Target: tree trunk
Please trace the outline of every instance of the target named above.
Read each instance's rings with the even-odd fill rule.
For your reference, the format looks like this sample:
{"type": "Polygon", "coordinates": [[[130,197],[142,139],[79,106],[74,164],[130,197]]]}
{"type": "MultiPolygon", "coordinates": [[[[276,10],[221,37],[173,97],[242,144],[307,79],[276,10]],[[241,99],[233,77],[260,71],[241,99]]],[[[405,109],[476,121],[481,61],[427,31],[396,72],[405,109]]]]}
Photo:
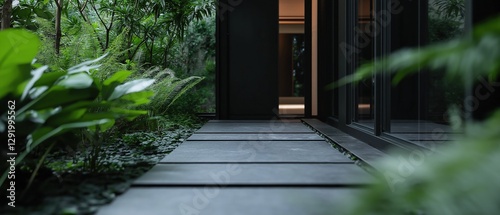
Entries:
{"type": "Polygon", "coordinates": [[[155,37],[153,37],[152,40],[150,50],[150,63],[153,64],[153,55],[154,49],[155,37]]]}
{"type": "Polygon", "coordinates": [[[60,47],[62,34],[61,29],[61,20],[63,5],[63,0],[55,0],[56,4],[56,8],[55,27],[56,32],[55,41],[55,50],[57,55],[59,55],[60,51],[60,47]]]}
{"type": "Polygon", "coordinates": [[[5,0],[2,11],[1,30],[10,28],[12,11],[12,0],[5,0]]]}
{"type": "Polygon", "coordinates": [[[167,43],[164,49],[163,58],[163,64],[164,68],[168,68],[169,64],[168,59],[169,61],[168,56],[169,52],[172,45],[174,41],[173,37],[169,37],[171,38],[167,40],[167,43]]]}
{"type": "Polygon", "coordinates": [[[109,26],[104,25],[106,30],[106,38],[105,49],[106,51],[109,47],[110,39],[110,34],[114,23],[115,15],[117,0],[115,0],[113,4],[112,12],[111,16],[111,20],[110,21],[109,26]]]}

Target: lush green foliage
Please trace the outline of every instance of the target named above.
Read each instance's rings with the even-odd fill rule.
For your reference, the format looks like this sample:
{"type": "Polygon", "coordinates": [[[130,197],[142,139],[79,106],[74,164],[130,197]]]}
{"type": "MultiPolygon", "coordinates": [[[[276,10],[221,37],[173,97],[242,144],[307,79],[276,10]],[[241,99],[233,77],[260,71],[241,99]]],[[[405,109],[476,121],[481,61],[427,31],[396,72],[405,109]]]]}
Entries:
{"type": "Polygon", "coordinates": [[[192,88],[188,96],[180,97],[178,101],[170,107],[170,113],[215,113],[215,15],[202,20],[198,21],[192,23],[187,30],[185,38],[178,46],[173,48],[173,52],[176,57],[172,62],[172,68],[177,72],[177,76],[181,78],[186,78],[190,76],[197,76],[204,77],[203,81],[192,88]]]}
{"type": "Polygon", "coordinates": [[[431,43],[436,42],[444,41],[458,36],[462,34],[464,30],[460,27],[464,24],[460,22],[455,20],[437,17],[429,17],[429,40],[431,43]]]}
{"type": "MultiPolygon", "coordinates": [[[[177,133],[179,128],[196,127],[200,120],[194,113],[214,109],[215,97],[215,0],[153,0],[149,1],[123,0],[19,0],[20,4],[13,7],[10,27],[31,30],[34,34],[19,30],[0,32],[0,73],[3,79],[0,83],[0,101],[5,104],[9,101],[16,101],[16,143],[19,179],[15,185],[36,194],[38,187],[29,185],[39,185],[52,176],[70,172],[89,175],[97,175],[121,170],[127,166],[144,166],[140,158],[153,154],[160,158],[176,146],[163,146],[171,139],[177,141],[180,137],[177,133]],[[125,132],[138,132],[157,136],[154,141],[132,142],[120,150],[114,148],[123,145],[119,137],[125,132]],[[145,91],[145,86],[152,90],[145,91]],[[138,148],[140,153],[133,152],[138,148]]],[[[9,128],[7,110],[1,109],[0,136],[5,137],[9,128]]],[[[28,195],[20,195],[18,200],[29,199],[28,195]]],[[[148,166],[156,161],[148,159],[148,166]]],[[[2,164],[0,170],[5,170],[6,165],[2,164]]]]}
{"type": "MultiPolygon", "coordinates": [[[[498,202],[500,198],[500,173],[496,170],[500,164],[500,126],[500,109],[494,115],[482,122],[470,122],[465,124],[465,138],[438,149],[444,153],[415,151],[408,155],[395,155],[384,160],[380,172],[380,183],[372,187],[352,204],[348,214],[433,214],[439,215],[452,214],[497,214],[500,209],[498,202]]],[[[400,51],[393,54],[382,61],[361,67],[356,74],[343,80],[341,84],[371,76],[373,71],[381,72],[385,66],[396,73],[396,83],[406,76],[426,66],[432,69],[444,69],[448,77],[461,77],[464,83],[474,77],[481,76],[488,76],[493,80],[497,80],[500,69],[500,50],[492,47],[500,47],[500,18],[498,18],[476,27],[470,38],[463,38],[437,44],[416,50],[410,49],[400,51]]],[[[455,126],[460,123],[460,117],[455,117],[455,126]]]]}
{"type": "Polygon", "coordinates": [[[32,150],[47,140],[68,131],[80,128],[88,128],[94,131],[105,131],[112,127],[117,118],[126,118],[131,120],[140,115],[147,114],[148,111],[124,109],[123,105],[140,105],[148,103],[153,92],[144,90],[153,83],[155,79],[138,79],[127,82],[124,82],[132,72],[126,71],[120,71],[103,81],[93,78],[90,73],[100,66],[94,64],[103,58],[84,62],[66,70],[54,71],[48,71],[48,66],[41,66],[31,70],[31,63],[38,50],[40,42],[36,36],[26,31],[20,30],[7,30],[0,32],[0,46],[6,47],[0,51],[0,73],[4,80],[0,86],[0,100],[5,104],[9,102],[12,109],[3,113],[0,123],[0,131],[3,136],[7,136],[7,130],[15,130],[16,143],[16,151],[20,153],[17,159],[17,163],[21,162],[32,150]],[[26,138],[26,144],[23,143],[26,138]]]}
{"type": "Polygon", "coordinates": [[[35,20],[35,16],[43,19],[50,20],[54,18],[54,14],[48,10],[48,6],[47,1],[36,1],[30,0],[32,1],[23,1],[17,6],[13,8],[12,13],[12,26],[17,28],[19,27],[28,29],[33,30],[37,28],[35,20]]]}
{"type": "Polygon", "coordinates": [[[53,69],[67,68],[80,62],[99,57],[104,53],[109,53],[108,57],[102,61],[102,65],[97,73],[92,75],[105,79],[118,68],[130,70],[137,74],[147,73],[150,68],[157,67],[162,71],[167,69],[175,72],[178,78],[185,79],[191,76],[206,77],[202,82],[191,90],[191,95],[180,97],[172,109],[188,109],[191,113],[202,112],[213,112],[215,108],[215,76],[214,72],[215,54],[215,0],[185,0],[165,1],[161,0],[143,1],[117,0],[108,1],[100,0],[79,0],[63,2],[60,26],[62,33],[58,41],[56,21],[58,5],[55,0],[20,0],[20,4],[13,8],[12,27],[27,28],[36,32],[42,40],[41,52],[37,56],[38,62],[49,66],[53,69]]]}
{"type": "Polygon", "coordinates": [[[443,14],[445,17],[449,18],[453,18],[464,17],[465,15],[465,0],[436,0],[433,2],[438,14],[443,14]]]}

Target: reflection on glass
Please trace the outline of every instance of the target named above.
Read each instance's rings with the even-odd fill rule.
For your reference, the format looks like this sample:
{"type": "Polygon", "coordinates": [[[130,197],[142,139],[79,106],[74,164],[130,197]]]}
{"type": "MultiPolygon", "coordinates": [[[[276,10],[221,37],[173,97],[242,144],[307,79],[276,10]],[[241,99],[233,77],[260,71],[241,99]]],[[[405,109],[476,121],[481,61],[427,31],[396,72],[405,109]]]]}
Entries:
{"type": "MultiPolygon", "coordinates": [[[[418,74],[407,78],[396,86],[391,89],[391,119],[390,128],[385,129],[393,135],[403,139],[408,140],[420,145],[431,148],[438,144],[442,144],[460,137],[460,132],[452,129],[448,121],[448,110],[450,106],[461,107],[463,102],[464,92],[461,82],[444,80],[443,71],[435,70],[430,71],[422,71],[418,74]]],[[[417,45],[423,46],[437,42],[449,40],[462,34],[464,30],[464,15],[465,13],[462,0],[462,6],[450,5],[461,1],[428,1],[427,6],[419,9],[417,13],[416,19],[428,21],[412,27],[404,26],[397,30],[405,32],[408,37],[406,40],[411,41],[413,35],[415,41],[418,41],[417,45]]],[[[400,48],[404,48],[404,43],[400,48]]]]}
{"type": "MultiPolygon", "coordinates": [[[[371,34],[374,20],[373,16],[374,6],[374,0],[358,0],[357,20],[355,33],[357,36],[356,46],[359,50],[356,56],[356,67],[373,60],[374,58],[374,42],[370,34],[371,34]]],[[[353,119],[354,121],[366,126],[373,127],[374,123],[374,84],[372,79],[366,79],[356,84],[354,90],[354,114],[353,119]]]]}
{"type": "Polygon", "coordinates": [[[304,97],[304,75],[305,67],[304,69],[305,51],[305,47],[304,34],[292,34],[292,61],[293,69],[292,67],[293,89],[293,96],[298,97],[304,97]]]}
{"type": "Polygon", "coordinates": [[[304,75],[305,70],[304,66],[305,54],[305,38],[303,33],[284,33],[279,35],[279,60],[278,67],[279,69],[278,73],[279,79],[278,85],[279,89],[279,111],[280,115],[297,116],[303,116],[305,107],[304,104],[304,75]]]}

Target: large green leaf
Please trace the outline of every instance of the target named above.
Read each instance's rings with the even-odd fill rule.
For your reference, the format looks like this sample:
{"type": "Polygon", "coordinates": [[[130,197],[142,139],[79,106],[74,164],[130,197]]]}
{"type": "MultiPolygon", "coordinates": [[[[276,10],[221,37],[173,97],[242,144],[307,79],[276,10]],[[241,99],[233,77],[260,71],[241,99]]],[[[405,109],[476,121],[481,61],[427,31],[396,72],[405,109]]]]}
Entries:
{"type": "Polygon", "coordinates": [[[18,112],[21,113],[30,109],[34,109],[35,110],[66,105],[68,105],[78,101],[93,100],[97,97],[98,93],[97,88],[93,87],[86,89],[68,89],[63,86],[54,86],[38,98],[32,101],[21,108],[18,112]]]}
{"type": "Polygon", "coordinates": [[[31,90],[35,83],[36,82],[41,78],[43,74],[48,68],[48,66],[43,66],[39,68],[32,71],[31,73],[32,77],[31,79],[24,88],[23,95],[22,93],[21,100],[24,100],[31,90]]]}
{"type": "Polygon", "coordinates": [[[103,105],[93,100],[86,100],[82,101],[78,101],[65,106],[64,107],[61,112],[61,114],[65,113],[66,112],[70,112],[79,109],[86,108],[90,108],[99,107],[103,106],[103,105]]]}
{"type": "Polygon", "coordinates": [[[114,100],[119,98],[123,96],[124,95],[128,94],[142,91],[154,83],[155,79],[137,79],[139,80],[134,80],[121,85],[117,86],[113,92],[107,100],[114,100]]]}
{"type": "Polygon", "coordinates": [[[132,105],[140,105],[149,103],[151,98],[153,97],[155,93],[152,91],[142,91],[140,92],[132,93],[122,96],[122,99],[125,100],[132,102],[132,105]]]}
{"type": "Polygon", "coordinates": [[[102,98],[109,98],[114,91],[116,87],[124,82],[131,74],[131,72],[129,71],[121,71],[114,73],[114,74],[103,82],[101,92],[102,98]]]}
{"type": "Polygon", "coordinates": [[[103,59],[107,56],[107,54],[93,60],[86,61],[70,68],[68,69],[68,73],[70,74],[82,72],[88,72],[91,70],[96,69],[101,65],[92,65],[95,63],[103,59]]]}
{"type": "Polygon", "coordinates": [[[104,85],[109,85],[115,82],[123,83],[132,73],[133,72],[129,71],[124,70],[115,73],[110,77],[103,82],[104,85]]]}
{"type": "Polygon", "coordinates": [[[83,115],[87,112],[87,108],[79,108],[81,109],[77,109],[70,111],[66,111],[52,116],[46,121],[45,125],[51,126],[55,126],[73,122],[78,121],[82,118],[83,115]]]}
{"type": "Polygon", "coordinates": [[[0,82],[0,98],[14,91],[16,95],[21,93],[18,93],[23,91],[17,90],[19,86],[23,85],[22,83],[26,80],[27,80],[31,77],[30,73],[31,65],[29,64],[22,64],[24,65],[20,65],[3,68],[0,68],[0,77],[2,77],[2,80],[0,82]]]}
{"type": "Polygon", "coordinates": [[[79,73],[71,75],[70,75],[66,78],[60,81],[57,85],[62,86],[63,86],[68,89],[85,89],[90,87],[93,83],[93,79],[88,74],[84,73],[79,73]]]}
{"type": "Polygon", "coordinates": [[[58,71],[56,72],[48,72],[44,73],[40,79],[36,82],[34,86],[51,86],[64,76],[67,75],[67,72],[64,72],[58,71]]]}
{"type": "Polygon", "coordinates": [[[31,62],[37,53],[40,42],[36,36],[28,31],[17,29],[0,30],[0,76],[2,79],[0,82],[0,98],[2,98],[6,95],[15,90],[18,85],[30,77],[31,62]]]}
{"type": "Polygon", "coordinates": [[[108,119],[99,119],[97,120],[85,121],[83,120],[75,122],[64,124],[57,127],[41,127],[36,130],[28,137],[28,141],[26,151],[28,152],[36,147],[46,140],[56,135],[59,135],[71,129],[80,128],[86,128],[92,126],[105,124],[111,121],[108,119]]]}
{"type": "Polygon", "coordinates": [[[22,112],[18,114],[16,120],[21,121],[29,120],[31,122],[38,124],[44,124],[48,118],[49,119],[52,116],[61,112],[62,108],[60,107],[56,107],[54,108],[49,108],[41,110],[31,110],[26,112],[22,112]]]}
{"type": "Polygon", "coordinates": [[[16,29],[9,29],[0,32],[0,47],[2,47],[0,50],[0,70],[4,79],[3,75],[9,73],[3,69],[13,66],[25,64],[30,64],[38,52],[38,49],[40,45],[40,41],[36,35],[26,30],[16,29]]]}
{"type": "Polygon", "coordinates": [[[93,120],[108,119],[109,121],[105,123],[97,125],[89,126],[88,128],[94,131],[97,129],[99,129],[101,131],[105,131],[111,128],[114,124],[116,119],[118,118],[116,113],[110,112],[99,112],[95,113],[87,113],[79,120],[88,121],[93,120]]]}

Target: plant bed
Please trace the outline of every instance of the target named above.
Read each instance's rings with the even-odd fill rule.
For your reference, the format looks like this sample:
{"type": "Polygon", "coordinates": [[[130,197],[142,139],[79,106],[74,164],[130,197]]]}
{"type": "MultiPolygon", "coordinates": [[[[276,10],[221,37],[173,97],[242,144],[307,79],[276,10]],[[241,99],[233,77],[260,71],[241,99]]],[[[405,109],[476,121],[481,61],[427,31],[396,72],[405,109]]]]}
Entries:
{"type": "MultiPolygon", "coordinates": [[[[198,128],[176,127],[165,131],[157,132],[140,132],[128,133],[118,138],[107,138],[113,140],[100,146],[99,166],[96,171],[89,171],[85,149],[72,153],[65,149],[54,149],[47,157],[30,188],[24,194],[22,190],[17,190],[15,208],[8,206],[6,201],[0,210],[0,214],[8,215],[13,214],[33,215],[62,214],[94,214],[100,206],[110,203],[114,198],[127,190],[135,179],[143,174],[179,145],[198,128]]],[[[16,189],[25,188],[32,172],[21,165],[17,172],[16,189]]]]}

